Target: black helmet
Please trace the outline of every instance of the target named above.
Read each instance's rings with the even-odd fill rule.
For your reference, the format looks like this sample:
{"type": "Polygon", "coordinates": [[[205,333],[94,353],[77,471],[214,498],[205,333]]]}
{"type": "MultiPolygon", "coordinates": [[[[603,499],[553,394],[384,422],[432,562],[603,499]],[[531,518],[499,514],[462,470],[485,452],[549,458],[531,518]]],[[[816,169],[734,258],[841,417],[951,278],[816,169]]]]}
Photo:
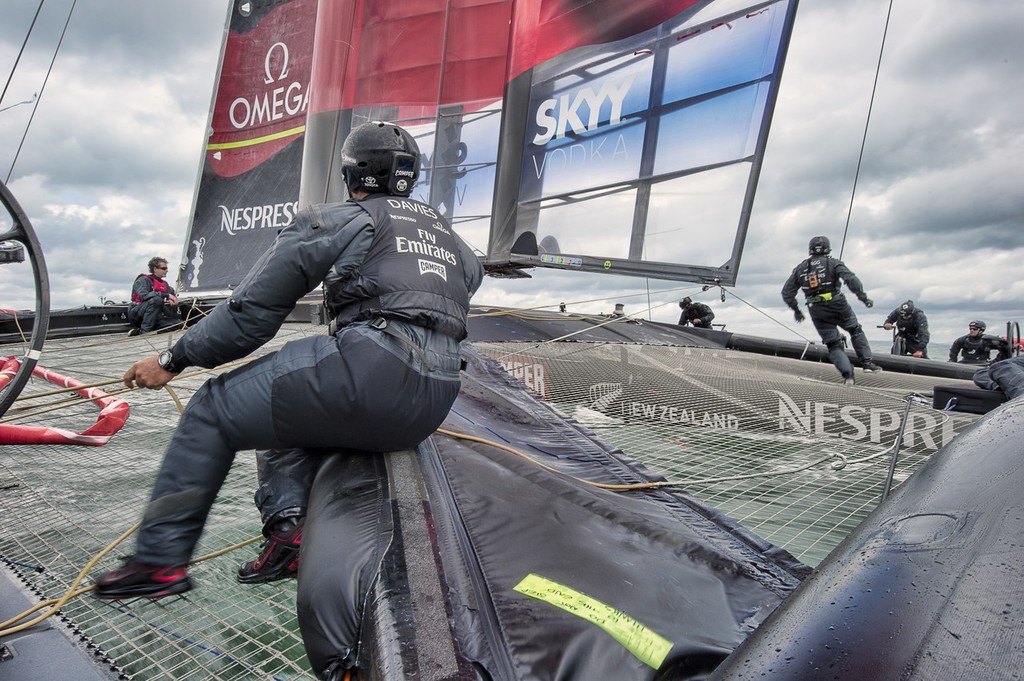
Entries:
{"type": "Polygon", "coordinates": [[[904,317],[911,317],[916,309],[912,300],[908,300],[902,304],[899,309],[899,314],[904,317]]]}
{"type": "Polygon", "coordinates": [[[679,308],[684,309],[690,305],[692,301],[690,297],[685,297],[679,301],[679,308]]]}
{"type": "Polygon", "coordinates": [[[986,329],[986,325],[984,321],[977,320],[969,322],[969,327],[977,327],[980,331],[984,332],[986,329]]]}
{"type": "Polygon", "coordinates": [[[810,239],[808,250],[809,255],[826,255],[830,254],[831,250],[829,239],[824,236],[816,236],[810,239]]]}
{"type": "Polygon", "coordinates": [[[414,138],[404,129],[392,123],[375,121],[358,126],[352,130],[344,142],[341,152],[342,157],[341,172],[349,191],[360,190],[369,193],[386,193],[398,196],[409,196],[419,175],[420,167],[420,152],[414,138]]]}

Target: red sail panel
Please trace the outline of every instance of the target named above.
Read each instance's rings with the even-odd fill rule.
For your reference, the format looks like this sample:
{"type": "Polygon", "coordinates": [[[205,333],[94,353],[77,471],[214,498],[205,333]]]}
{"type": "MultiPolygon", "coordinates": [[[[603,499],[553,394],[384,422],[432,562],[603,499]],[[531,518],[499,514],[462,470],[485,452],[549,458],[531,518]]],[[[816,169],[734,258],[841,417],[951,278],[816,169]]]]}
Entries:
{"type": "Polygon", "coordinates": [[[313,92],[309,113],[317,113],[373,106],[426,107],[431,111],[439,105],[500,100],[505,78],[512,0],[421,0],[390,4],[323,0],[317,23],[317,35],[331,37],[317,40],[313,92]]]}
{"type": "Polygon", "coordinates": [[[581,46],[610,42],[638,34],[673,18],[704,0],[634,0],[625,4],[619,0],[592,0],[585,2],[570,0],[522,0],[516,3],[511,54],[510,79],[549,59],[581,46]]]}
{"type": "Polygon", "coordinates": [[[636,0],[626,5],[614,0],[594,0],[584,3],[572,0],[412,0],[400,3],[376,3],[323,0],[318,21],[318,36],[331,36],[331,40],[318,39],[311,113],[375,106],[444,105],[501,100],[505,82],[552,57],[581,46],[617,40],[647,30],[683,12],[703,0],[636,0]]]}

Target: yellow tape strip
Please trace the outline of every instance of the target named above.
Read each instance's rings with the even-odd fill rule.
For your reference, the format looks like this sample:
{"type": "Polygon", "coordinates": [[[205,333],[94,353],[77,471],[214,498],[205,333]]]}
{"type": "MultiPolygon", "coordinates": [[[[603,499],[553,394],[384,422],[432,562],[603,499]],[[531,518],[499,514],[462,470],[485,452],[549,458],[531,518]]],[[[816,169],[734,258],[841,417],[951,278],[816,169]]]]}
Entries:
{"type": "Polygon", "coordinates": [[[247,147],[256,145],[283,138],[300,134],[304,132],[305,125],[260,137],[236,142],[224,143],[212,143],[205,145],[208,151],[222,150],[247,147]]]}
{"type": "Polygon", "coordinates": [[[595,624],[610,635],[640,660],[654,669],[659,669],[672,647],[672,643],[627,615],[597,600],[566,586],[557,583],[535,574],[530,574],[514,587],[515,591],[548,603],[595,624]]]}

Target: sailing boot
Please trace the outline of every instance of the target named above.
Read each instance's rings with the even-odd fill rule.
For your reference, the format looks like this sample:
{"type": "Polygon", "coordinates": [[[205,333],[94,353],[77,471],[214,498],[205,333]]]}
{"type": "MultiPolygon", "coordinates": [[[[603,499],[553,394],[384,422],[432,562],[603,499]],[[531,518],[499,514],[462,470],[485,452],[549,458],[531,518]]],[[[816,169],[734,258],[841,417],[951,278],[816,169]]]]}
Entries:
{"type": "Polygon", "coordinates": [[[268,538],[262,545],[262,550],[257,558],[240,565],[237,576],[239,582],[247,584],[263,583],[297,576],[300,548],[304,518],[289,517],[282,520],[274,526],[268,538]]]}
{"type": "Polygon", "coordinates": [[[95,580],[94,597],[104,600],[117,600],[142,597],[154,600],[188,591],[193,587],[185,565],[171,566],[150,566],[137,561],[130,556],[125,558],[121,568],[103,574],[95,580]]]}
{"type": "Polygon", "coordinates": [[[863,371],[870,373],[879,372],[883,371],[881,367],[870,360],[864,360],[862,363],[862,367],[863,371]]]}

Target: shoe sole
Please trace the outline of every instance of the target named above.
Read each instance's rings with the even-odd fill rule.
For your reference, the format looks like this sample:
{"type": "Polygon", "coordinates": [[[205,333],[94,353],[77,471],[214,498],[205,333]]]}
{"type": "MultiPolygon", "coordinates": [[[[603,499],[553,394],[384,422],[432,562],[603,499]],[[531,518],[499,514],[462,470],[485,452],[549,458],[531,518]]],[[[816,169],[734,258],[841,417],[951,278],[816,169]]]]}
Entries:
{"type": "Polygon", "coordinates": [[[100,592],[98,588],[94,590],[94,597],[100,600],[121,600],[135,598],[146,598],[154,600],[186,592],[192,589],[192,582],[188,579],[161,586],[154,591],[153,585],[146,585],[133,588],[127,588],[114,592],[100,592]]]}
{"type": "Polygon", "coordinates": [[[291,570],[290,566],[298,564],[296,558],[273,570],[257,570],[250,572],[242,572],[247,568],[251,569],[252,562],[243,564],[236,574],[236,579],[239,583],[246,584],[253,584],[264,583],[297,577],[297,567],[291,570]]]}
{"type": "Polygon", "coordinates": [[[236,579],[239,583],[246,584],[253,584],[266,583],[288,579],[297,577],[297,572],[284,572],[269,575],[258,573],[244,576],[240,574],[236,575],[236,579]]]}

